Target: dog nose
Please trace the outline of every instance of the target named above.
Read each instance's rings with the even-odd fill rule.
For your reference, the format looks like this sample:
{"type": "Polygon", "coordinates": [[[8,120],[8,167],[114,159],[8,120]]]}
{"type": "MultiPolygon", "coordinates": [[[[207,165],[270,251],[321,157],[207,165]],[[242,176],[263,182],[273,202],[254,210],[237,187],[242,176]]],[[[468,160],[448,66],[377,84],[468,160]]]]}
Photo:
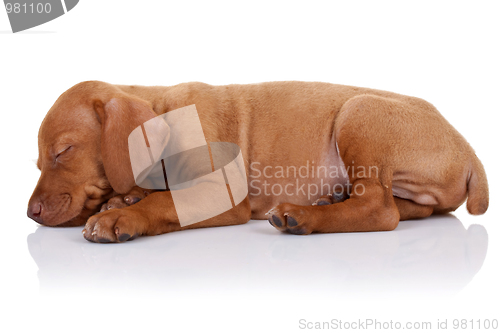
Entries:
{"type": "Polygon", "coordinates": [[[29,204],[27,213],[28,217],[32,219],[38,223],[43,224],[43,219],[42,221],[41,215],[43,207],[41,202],[37,200],[35,200],[35,201],[29,204]]]}

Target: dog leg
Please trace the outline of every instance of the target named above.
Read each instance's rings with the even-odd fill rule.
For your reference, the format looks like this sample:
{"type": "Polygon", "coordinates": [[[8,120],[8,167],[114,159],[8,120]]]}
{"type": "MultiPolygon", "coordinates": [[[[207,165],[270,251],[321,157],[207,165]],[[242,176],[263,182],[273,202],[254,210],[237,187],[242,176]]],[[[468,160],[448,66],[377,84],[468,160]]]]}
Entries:
{"type": "MultiPolygon", "coordinates": [[[[172,197],[170,191],[163,191],[150,194],[144,199],[133,205],[123,208],[107,210],[90,218],[87,222],[83,232],[84,238],[91,242],[106,243],[123,242],[128,240],[132,240],[139,236],[147,235],[149,236],[187,229],[222,226],[241,224],[248,222],[251,215],[251,211],[248,197],[231,209],[221,214],[209,219],[190,225],[183,227],[180,226],[172,197]]],[[[193,209],[197,209],[196,203],[193,203],[193,209]]]]}
{"type": "Polygon", "coordinates": [[[295,234],[303,235],[315,232],[323,233],[365,231],[382,231],[393,230],[398,224],[400,215],[392,197],[392,191],[377,179],[359,179],[352,184],[358,189],[363,188],[363,193],[352,192],[350,198],[343,202],[328,205],[302,206],[287,203],[281,204],[271,210],[268,214],[269,222],[279,230],[295,234]]]}
{"type": "Polygon", "coordinates": [[[421,205],[409,200],[393,197],[400,214],[400,221],[408,220],[409,219],[424,218],[430,216],[433,212],[433,207],[426,205],[421,205]]]}
{"type": "Polygon", "coordinates": [[[446,212],[456,209],[466,198],[466,181],[471,159],[475,158],[472,150],[461,136],[444,119],[431,105],[424,101],[409,97],[405,102],[369,95],[362,95],[353,98],[344,104],[336,119],[334,131],[336,133],[339,153],[347,169],[351,187],[350,198],[342,202],[333,204],[333,197],[324,197],[319,199],[315,206],[302,206],[286,203],[281,204],[270,210],[268,217],[270,223],[279,230],[295,234],[309,234],[313,232],[345,232],[394,230],[400,220],[426,217],[434,213],[446,212]],[[407,198],[393,198],[393,186],[399,193],[407,198]]]}
{"type": "MultiPolygon", "coordinates": [[[[407,219],[424,218],[430,216],[433,212],[433,207],[431,206],[418,204],[410,200],[402,199],[394,196],[394,200],[400,214],[400,221],[409,220],[407,219]]],[[[312,205],[315,206],[331,205],[332,204],[343,202],[349,198],[348,191],[343,191],[325,195],[317,199],[312,205]]]]}

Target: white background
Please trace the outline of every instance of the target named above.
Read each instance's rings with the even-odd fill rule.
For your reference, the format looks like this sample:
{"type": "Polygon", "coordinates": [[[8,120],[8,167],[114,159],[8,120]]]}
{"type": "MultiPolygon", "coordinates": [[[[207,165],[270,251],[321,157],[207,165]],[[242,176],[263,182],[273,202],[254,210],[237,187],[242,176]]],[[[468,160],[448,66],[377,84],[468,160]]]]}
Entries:
{"type": "MultiPolygon", "coordinates": [[[[22,33],[12,35],[6,13],[0,9],[0,106],[3,128],[0,132],[3,183],[0,199],[2,222],[0,291],[4,308],[0,315],[3,327],[11,331],[37,330],[41,332],[78,331],[198,331],[217,328],[222,331],[299,331],[299,320],[320,321],[373,318],[382,321],[433,321],[459,319],[499,319],[500,233],[498,202],[498,125],[500,81],[500,34],[499,6],[497,1],[456,2],[428,1],[409,2],[305,1],[250,1],[112,1],[82,0],[73,10],[58,19],[22,33]],[[455,214],[465,230],[472,224],[482,225],[488,233],[488,252],[480,270],[468,281],[456,282],[457,269],[439,271],[431,266],[446,266],[460,255],[460,247],[451,247],[446,255],[438,251],[440,261],[434,262],[432,254],[413,268],[417,277],[426,276],[423,284],[407,275],[399,279],[385,272],[393,263],[390,255],[371,258],[363,244],[383,235],[328,235],[312,238],[279,235],[265,222],[252,222],[245,226],[196,231],[136,240],[137,244],[103,245],[86,243],[77,228],[55,231],[40,230],[26,215],[26,206],[39,174],[31,160],[37,158],[37,132],[42,119],[57,97],[72,85],[85,80],[100,80],[118,84],[169,85],[190,81],[223,84],[286,80],[320,81],[376,88],[420,97],[432,102],[472,145],[485,166],[490,184],[490,210],[482,217],[471,217],[462,206],[455,214]],[[30,235],[36,231],[47,238],[37,253],[44,253],[43,268],[38,266],[28,248],[30,235]],[[159,276],[166,279],[153,281],[140,273],[162,263],[169,265],[159,276]],[[262,246],[284,246],[282,255],[264,251],[260,257],[252,254],[262,246]],[[328,263],[324,271],[308,272],[303,262],[328,263]],[[196,244],[203,244],[214,257],[196,258],[196,244]],[[364,258],[353,276],[350,258],[364,258]],[[295,261],[294,251],[312,253],[311,257],[295,261]],[[115,265],[109,281],[101,276],[109,265],[115,265]],[[327,280],[334,272],[347,272],[347,277],[327,280]],[[231,240],[240,235],[250,235],[242,242],[231,240]],[[343,258],[342,265],[328,259],[334,256],[343,258]],[[236,284],[231,273],[244,281],[236,284]],[[182,281],[193,274],[193,283],[182,281]],[[242,255],[225,257],[227,251],[242,255]],[[392,283],[403,286],[392,291],[392,283]],[[88,264],[73,264],[74,259],[88,264]],[[448,286],[451,292],[439,293],[448,286]],[[247,252],[237,246],[247,246],[247,252]]],[[[405,245],[401,265],[408,264],[404,258],[436,246],[433,242],[420,246],[430,232],[415,240],[417,246],[405,245]]],[[[405,226],[392,233],[402,236],[405,226]]],[[[383,237],[379,248],[387,248],[383,237]]],[[[446,226],[440,231],[446,239],[446,226]]],[[[438,246],[446,248],[447,239],[438,246]]]]}

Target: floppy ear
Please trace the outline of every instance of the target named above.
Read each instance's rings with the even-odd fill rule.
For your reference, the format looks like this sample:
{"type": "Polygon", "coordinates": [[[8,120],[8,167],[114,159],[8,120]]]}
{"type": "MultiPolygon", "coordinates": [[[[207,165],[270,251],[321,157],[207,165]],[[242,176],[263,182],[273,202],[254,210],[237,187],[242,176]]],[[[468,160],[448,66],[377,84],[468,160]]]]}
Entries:
{"type": "Polygon", "coordinates": [[[102,101],[94,101],[94,108],[100,119],[101,125],[101,152],[105,173],[111,185],[116,192],[124,194],[128,192],[135,184],[129,153],[128,144],[128,136],[134,129],[148,120],[157,116],[148,102],[138,98],[126,95],[113,98],[104,104],[102,101]]]}

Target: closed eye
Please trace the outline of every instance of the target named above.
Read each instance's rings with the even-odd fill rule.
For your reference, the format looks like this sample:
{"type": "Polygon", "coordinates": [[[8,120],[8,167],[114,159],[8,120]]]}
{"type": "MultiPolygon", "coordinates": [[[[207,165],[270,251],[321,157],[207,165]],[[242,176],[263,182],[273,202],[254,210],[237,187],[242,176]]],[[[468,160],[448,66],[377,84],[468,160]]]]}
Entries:
{"type": "Polygon", "coordinates": [[[69,146],[67,147],[61,151],[56,155],[56,160],[63,154],[69,151],[72,147],[73,146],[69,146]]]}

